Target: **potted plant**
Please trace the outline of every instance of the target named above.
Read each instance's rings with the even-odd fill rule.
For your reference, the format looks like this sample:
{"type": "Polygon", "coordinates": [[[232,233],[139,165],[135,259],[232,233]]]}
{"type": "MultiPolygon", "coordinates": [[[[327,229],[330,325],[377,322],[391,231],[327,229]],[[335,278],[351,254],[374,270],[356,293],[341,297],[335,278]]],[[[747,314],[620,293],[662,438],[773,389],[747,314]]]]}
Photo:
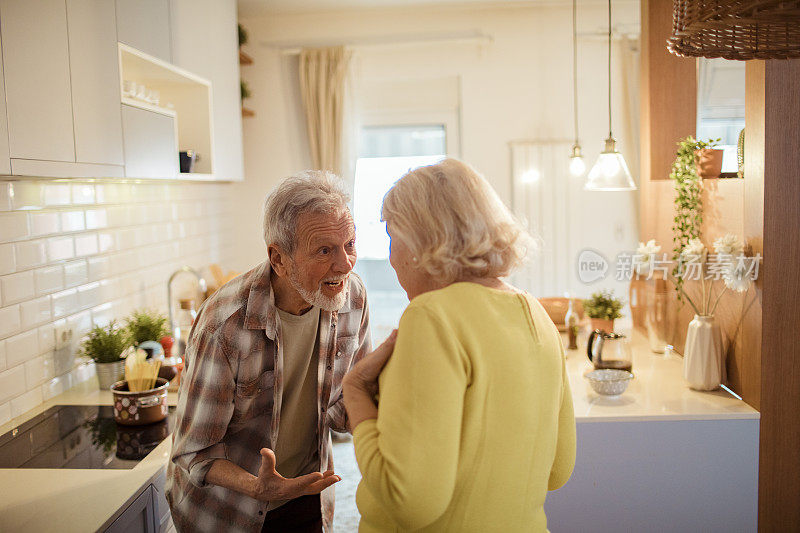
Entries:
{"type": "MultiPolygon", "coordinates": [[[[133,346],[138,347],[143,343],[150,341],[157,343],[161,341],[162,337],[169,336],[170,334],[166,316],[158,312],[145,309],[141,309],[133,312],[126,320],[126,327],[133,346]]],[[[147,351],[147,347],[143,348],[147,351]]]]}
{"type": "Polygon", "coordinates": [[[610,333],[613,331],[614,320],[623,316],[620,312],[623,306],[623,301],[613,296],[613,291],[608,290],[604,290],[593,293],[590,298],[583,301],[584,312],[590,319],[592,330],[600,329],[610,333]]]}
{"type": "Polygon", "coordinates": [[[124,360],[123,353],[130,345],[130,338],[126,330],[118,326],[113,319],[107,326],[97,326],[90,330],[82,344],[80,355],[91,358],[95,363],[100,389],[108,389],[117,381],[124,378],[124,360]]]}

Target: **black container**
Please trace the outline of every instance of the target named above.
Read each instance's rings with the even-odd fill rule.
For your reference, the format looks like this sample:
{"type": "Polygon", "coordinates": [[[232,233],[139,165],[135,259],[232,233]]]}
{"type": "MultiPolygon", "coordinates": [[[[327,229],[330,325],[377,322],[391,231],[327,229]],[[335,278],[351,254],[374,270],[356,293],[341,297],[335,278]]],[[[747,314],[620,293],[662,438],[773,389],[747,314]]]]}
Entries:
{"type": "Polygon", "coordinates": [[[181,173],[189,173],[193,172],[194,164],[198,157],[196,153],[192,150],[179,152],[179,164],[181,173]]]}

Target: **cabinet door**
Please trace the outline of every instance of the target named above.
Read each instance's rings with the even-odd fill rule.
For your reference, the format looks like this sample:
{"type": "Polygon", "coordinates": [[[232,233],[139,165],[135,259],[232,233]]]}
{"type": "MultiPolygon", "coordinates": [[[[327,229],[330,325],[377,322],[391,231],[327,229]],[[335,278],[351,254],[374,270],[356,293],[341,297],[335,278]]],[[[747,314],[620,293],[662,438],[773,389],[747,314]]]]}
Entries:
{"type": "Polygon", "coordinates": [[[76,159],[78,163],[124,164],[122,148],[122,131],[120,107],[120,86],[115,7],[113,3],[106,0],[67,0],[67,17],[69,32],[69,49],[76,159]]]}
{"type": "Polygon", "coordinates": [[[179,169],[178,165],[179,157],[177,146],[177,139],[175,118],[155,112],[122,104],[123,131],[125,156],[125,177],[140,178],[175,178],[179,169]]]}
{"type": "Polygon", "coordinates": [[[168,0],[116,0],[117,36],[119,41],[153,56],[168,62],[172,61],[170,37],[170,10],[168,0]]]}
{"type": "Polygon", "coordinates": [[[232,0],[171,0],[172,47],[174,64],[209,80],[212,84],[212,109],[214,173],[217,179],[238,180],[243,179],[243,155],[237,22],[236,2],[232,0]]]}
{"type": "Polygon", "coordinates": [[[157,533],[157,528],[156,517],[158,513],[153,495],[153,487],[149,485],[125,510],[105,531],[108,533],[157,533]]]}
{"type": "Polygon", "coordinates": [[[6,100],[4,83],[2,83],[3,73],[2,50],[2,44],[0,41],[0,174],[11,174],[7,121],[6,100]]]}
{"type": "Polygon", "coordinates": [[[0,0],[0,29],[3,41],[2,47],[8,121],[10,156],[15,158],[74,162],[75,158],[68,48],[66,9],[64,0],[0,0]]]}

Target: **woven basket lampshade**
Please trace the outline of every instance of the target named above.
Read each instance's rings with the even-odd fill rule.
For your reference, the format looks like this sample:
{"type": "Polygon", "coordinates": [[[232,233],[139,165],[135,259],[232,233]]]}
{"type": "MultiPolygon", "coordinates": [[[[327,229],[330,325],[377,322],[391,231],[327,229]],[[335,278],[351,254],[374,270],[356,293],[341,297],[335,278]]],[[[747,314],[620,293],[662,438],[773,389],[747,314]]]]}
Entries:
{"type": "Polygon", "coordinates": [[[800,57],[800,1],[759,0],[673,0],[673,32],[666,45],[672,53],[681,56],[714,58],[718,57],[734,60],[765,59],[783,59],[800,57]]]}

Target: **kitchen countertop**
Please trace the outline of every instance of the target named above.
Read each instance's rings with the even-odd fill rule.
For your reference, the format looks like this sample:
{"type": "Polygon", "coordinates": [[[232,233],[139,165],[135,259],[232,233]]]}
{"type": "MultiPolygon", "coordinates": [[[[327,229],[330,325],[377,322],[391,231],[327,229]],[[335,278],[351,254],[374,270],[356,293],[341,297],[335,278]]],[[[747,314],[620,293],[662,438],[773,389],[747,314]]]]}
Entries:
{"type": "Polygon", "coordinates": [[[635,332],[631,337],[633,379],[624,393],[617,397],[601,396],[594,392],[583,374],[593,368],[586,355],[585,339],[579,339],[579,350],[567,350],[566,364],[571,384],[576,422],[685,420],[760,419],[760,413],[740,399],[723,389],[707,392],[691,390],[682,378],[683,358],[673,353],[659,354],[651,352],[646,337],[635,332]]]}
{"type": "MultiPolygon", "coordinates": [[[[4,496],[0,501],[0,531],[48,531],[79,532],[94,531],[108,526],[120,510],[128,505],[136,494],[159,474],[169,458],[171,439],[167,438],[131,470],[52,469],[0,469],[0,483],[4,488],[4,496]]],[[[649,349],[643,336],[635,333],[632,338],[634,380],[620,397],[605,397],[595,394],[582,375],[592,367],[585,354],[585,341],[578,350],[567,351],[567,370],[569,374],[577,423],[640,421],[758,419],[758,412],[726,391],[700,392],[689,389],[682,378],[682,360],[679,356],[654,354],[649,349]]],[[[92,378],[0,427],[1,435],[54,405],[65,404],[81,405],[112,404],[111,391],[98,391],[96,381],[92,378]]],[[[169,392],[168,405],[177,405],[177,393],[169,392]]]]}
{"type": "MultiPolygon", "coordinates": [[[[35,531],[84,532],[105,529],[132,500],[135,496],[157,476],[165,466],[169,455],[172,440],[168,437],[132,469],[122,470],[79,469],[0,469],[0,484],[3,488],[3,497],[0,501],[0,531],[35,531]]],[[[55,405],[112,405],[113,401],[111,391],[99,391],[96,379],[90,379],[55,397],[34,409],[0,427],[1,435],[55,405]]],[[[177,405],[177,394],[171,391],[168,396],[168,405],[177,405]]]]}

